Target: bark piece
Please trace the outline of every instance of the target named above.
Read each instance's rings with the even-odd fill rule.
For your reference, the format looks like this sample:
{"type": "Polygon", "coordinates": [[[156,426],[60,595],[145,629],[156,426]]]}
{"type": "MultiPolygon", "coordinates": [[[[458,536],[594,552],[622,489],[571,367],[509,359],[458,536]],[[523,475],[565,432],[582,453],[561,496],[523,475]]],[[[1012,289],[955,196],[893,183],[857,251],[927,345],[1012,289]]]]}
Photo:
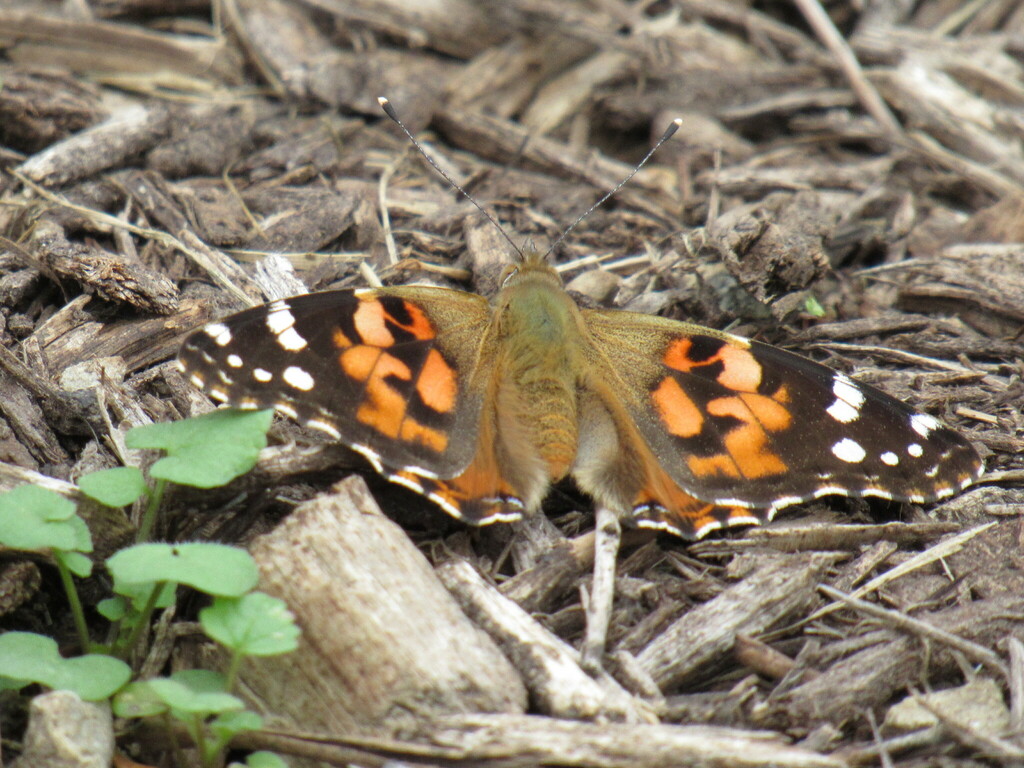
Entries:
{"type": "Polygon", "coordinates": [[[105,169],[119,166],[130,157],[151,147],[164,136],[169,126],[171,112],[163,106],[156,105],[151,107],[131,106],[117,110],[105,121],[55,144],[27,159],[17,170],[32,180],[51,186],[58,186],[73,180],[85,178],[105,169]]]}
{"type": "Polygon", "coordinates": [[[643,724],[581,723],[526,716],[471,715],[449,719],[432,727],[431,734],[440,744],[457,745],[476,757],[513,758],[535,765],[598,766],[609,768],[662,768],[669,766],[686,766],[690,768],[753,768],[757,766],[784,766],[788,768],[841,768],[843,760],[790,745],[776,736],[761,732],[705,726],[643,724]]]}
{"type": "Polygon", "coordinates": [[[145,311],[165,315],[171,314],[177,310],[177,288],[168,278],[123,255],[84,244],[69,242],[62,231],[54,225],[42,222],[37,225],[34,238],[35,252],[45,272],[57,276],[74,280],[108,300],[127,303],[145,311]]]}
{"type": "Polygon", "coordinates": [[[108,703],[84,702],[75,694],[69,691],[54,691],[34,697],[31,703],[29,723],[21,756],[12,763],[13,768],[109,768],[113,757],[114,739],[111,713],[108,703]]]}
{"type": "Polygon", "coordinates": [[[828,567],[837,557],[829,553],[812,553],[773,558],[753,573],[718,596],[686,613],[638,654],[638,662],[659,685],[663,691],[695,678],[706,676],[731,653],[737,634],[757,635],[787,617],[809,609],[819,601],[814,589],[828,567]]]}
{"type": "Polygon", "coordinates": [[[505,581],[500,588],[501,593],[519,605],[523,610],[532,613],[552,610],[575,585],[578,579],[592,567],[594,559],[594,533],[587,533],[573,540],[558,543],[539,558],[536,565],[505,581]]]}
{"type": "Polygon", "coordinates": [[[594,724],[534,716],[473,714],[451,717],[425,724],[421,732],[428,743],[330,737],[277,732],[244,734],[234,740],[233,745],[249,749],[268,749],[336,765],[353,764],[378,768],[397,765],[454,766],[503,766],[507,768],[533,768],[537,766],[565,766],[613,768],[798,768],[845,768],[843,759],[789,744],[778,736],[764,732],[698,725],[658,725],[594,724]]]}
{"type": "Polygon", "coordinates": [[[319,189],[300,189],[279,187],[246,193],[243,198],[252,211],[268,221],[261,234],[255,235],[247,244],[247,249],[264,251],[279,250],[300,251],[316,251],[336,240],[355,225],[355,211],[371,197],[370,185],[359,184],[336,191],[319,189]]]}
{"type": "Polygon", "coordinates": [[[92,88],[61,73],[6,71],[2,73],[3,87],[0,91],[0,143],[27,152],[36,152],[51,144],[96,122],[103,117],[99,101],[99,94],[92,88]]]}
{"type": "Polygon", "coordinates": [[[509,27],[496,18],[502,5],[479,4],[468,0],[439,0],[429,3],[409,3],[404,0],[318,0],[317,7],[336,16],[340,25],[353,27],[368,26],[386,35],[404,38],[414,47],[429,46],[452,56],[466,58],[492,45],[496,45],[509,34],[509,27]]]}
{"type": "Polygon", "coordinates": [[[287,601],[303,631],[299,651],[285,657],[252,660],[241,675],[246,688],[273,711],[304,729],[336,733],[360,732],[393,735],[434,716],[475,711],[519,712],[525,708],[526,692],[512,667],[484,633],[471,624],[404,532],[381,514],[361,478],[352,477],[335,486],[335,493],[302,504],[279,528],[257,540],[252,549],[261,570],[261,589],[287,601]]]}
{"type": "Polygon", "coordinates": [[[218,176],[253,149],[252,136],[256,119],[267,116],[251,104],[244,107],[220,107],[194,109],[172,124],[170,136],[152,149],[147,156],[148,166],[169,178],[177,178],[193,175],[218,176]]]}
{"type": "Polygon", "coordinates": [[[51,321],[37,329],[32,338],[38,340],[44,354],[48,370],[58,375],[67,367],[90,359],[110,357],[122,357],[130,373],[152,364],[166,360],[174,355],[185,334],[210,318],[211,306],[197,302],[183,302],[179,312],[166,317],[138,319],[126,319],[104,324],[90,314],[72,311],[54,316],[51,321]]]}
{"type": "Polygon", "coordinates": [[[592,677],[580,667],[578,654],[483,580],[466,561],[449,561],[438,568],[438,576],[456,598],[466,613],[495,640],[519,671],[542,712],[556,717],[586,719],[601,716],[634,722],[650,721],[652,716],[643,703],[631,696],[603,671],[592,677]]]}
{"type": "Polygon", "coordinates": [[[112,77],[164,80],[180,88],[186,79],[201,80],[207,88],[210,82],[241,83],[241,61],[237,51],[222,37],[202,37],[198,35],[174,35],[156,32],[131,25],[74,18],[61,18],[32,11],[0,10],[0,45],[8,46],[7,55],[12,61],[54,69],[62,68],[112,77]]]}
{"type": "Polygon", "coordinates": [[[756,205],[735,208],[709,227],[710,243],[715,246],[729,271],[759,302],[772,305],[774,310],[789,309],[789,292],[805,289],[822,276],[830,266],[824,250],[824,240],[834,224],[835,212],[827,209],[818,194],[809,192],[795,195],[776,193],[756,205]]]}
{"type": "MultiPolygon", "coordinates": [[[[773,708],[774,715],[803,728],[827,722],[838,725],[861,716],[865,708],[882,705],[900,690],[919,683],[924,677],[935,678],[957,669],[957,654],[935,643],[928,643],[929,651],[924,653],[920,639],[885,633],[890,638],[838,662],[818,676],[776,698],[773,708]]],[[[1024,637],[1024,595],[1006,594],[917,617],[964,639],[989,647],[1009,635],[1019,638],[1024,637]]]]}
{"type": "Polygon", "coordinates": [[[37,594],[42,581],[41,574],[37,565],[29,560],[19,560],[0,566],[0,617],[13,611],[37,594]]]}

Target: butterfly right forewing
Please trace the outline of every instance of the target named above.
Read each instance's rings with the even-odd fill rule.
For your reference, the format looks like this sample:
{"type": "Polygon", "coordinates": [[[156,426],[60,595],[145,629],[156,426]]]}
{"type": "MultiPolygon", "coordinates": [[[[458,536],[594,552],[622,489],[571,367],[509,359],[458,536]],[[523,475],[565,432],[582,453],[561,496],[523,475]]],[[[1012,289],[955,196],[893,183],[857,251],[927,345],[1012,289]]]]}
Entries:
{"type": "Polygon", "coordinates": [[[589,310],[583,313],[610,380],[636,428],[668,477],[685,493],[730,511],[715,515],[743,518],[742,509],[762,510],[757,517],[769,517],[773,510],[804,500],[831,494],[878,497],[922,503],[951,495],[977,479],[983,465],[970,443],[929,415],[920,413],[891,397],[810,360],[767,345],[693,325],[640,314],[589,310]]]}

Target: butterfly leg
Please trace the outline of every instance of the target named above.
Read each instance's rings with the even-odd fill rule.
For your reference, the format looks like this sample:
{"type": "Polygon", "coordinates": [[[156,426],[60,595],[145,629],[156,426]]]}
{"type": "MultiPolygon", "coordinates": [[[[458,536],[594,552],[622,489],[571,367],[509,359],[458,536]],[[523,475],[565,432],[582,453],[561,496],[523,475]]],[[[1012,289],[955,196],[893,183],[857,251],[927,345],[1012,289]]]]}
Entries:
{"type": "Polygon", "coordinates": [[[606,640],[613,604],[617,559],[621,541],[621,529],[617,513],[602,505],[598,505],[595,514],[595,555],[592,586],[586,605],[586,629],[581,651],[581,667],[592,675],[600,671],[606,646],[606,640]]]}

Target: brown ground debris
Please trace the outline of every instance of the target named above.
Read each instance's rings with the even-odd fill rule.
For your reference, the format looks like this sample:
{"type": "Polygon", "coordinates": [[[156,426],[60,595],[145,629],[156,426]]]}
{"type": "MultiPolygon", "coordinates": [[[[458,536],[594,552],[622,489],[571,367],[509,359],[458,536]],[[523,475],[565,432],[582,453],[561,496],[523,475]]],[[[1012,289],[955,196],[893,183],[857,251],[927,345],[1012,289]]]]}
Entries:
{"type": "MultiPolygon", "coordinates": [[[[281,421],[256,470],[223,490],[170,494],[159,534],[168,540],[212,539],[252,546],[267,590],[288,600],[308,632],[297,655],[247,665],[248,694],[276,724],[237,743],[291,755],[292,765],[335,764],[654,766],[971,766],[1024,764],[1024,5],[1014,0],[892,2],[770,3],[688,0],[666,2],[321,0],[81,0],[12,0],[0,7],[0,490],[35,480],[73,497],[81,473],[147,458],[122,452],[126,429],[212,409],[172,365],[183,336],[206,321],[269,299],[318,289],[420,281],[492,294],[510,252],[502,236],[413,151],[376,102],[386,95],[432,159],[500,221],[513,240],[544,248],[634,166],[674,117],[683,128],[626,187],[572,230],[555,257],[568,287],[583,304],[652,312],[758,338],[813,357],[941,418],[969,437],[987,462],[984,481],[938,506],[893,505],[829,498],[791,508],[770,527],[726,531],[695,544],[625,529],[603,669],[584,671],[579,659],[594,556],[594,512],[570,487],[551,495],[549,516],[521,528],[466,529],[417,497],[374,476],[339,447],[281,421]]],[[[74,642],[47,563],[1,553],[0,630],[32,630],[74,642]]],[[[128,539],[125,518],[87,508],[99,560],[128,539]]],[[[173,764],[146,730],[124,732],[119,746],[147,765],[173,764]]],[[[23,735],[24,711],[13,697],[0,699],[5,760],[23,735]]],[[[172,657],[216,661],[186,637],[172,657]]],[[[90,605],[105,596],[97,579],[83,589],[90,605]]]]}

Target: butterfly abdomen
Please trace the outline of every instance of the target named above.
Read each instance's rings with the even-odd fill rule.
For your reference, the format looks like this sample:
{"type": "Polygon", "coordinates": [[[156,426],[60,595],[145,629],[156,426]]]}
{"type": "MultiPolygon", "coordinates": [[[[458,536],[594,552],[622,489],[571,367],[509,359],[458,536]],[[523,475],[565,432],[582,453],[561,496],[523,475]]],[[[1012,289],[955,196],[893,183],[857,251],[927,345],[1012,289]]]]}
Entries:
{"type": "Polygon", "coordinates": [[[547,483],[559,480],[567,474],[575,459],[578,442],[579,329],[581,321],[576,306],[549,274],[539,272],[535,275],[529,273],[522,282],[509,289],[496,311],[503,357],[495,372],[501,382],[503,406],[498,409],[503,421],[516,423],[513,429],[519,436],[515,452],[539,457],[546,468],[547,483]]]}

